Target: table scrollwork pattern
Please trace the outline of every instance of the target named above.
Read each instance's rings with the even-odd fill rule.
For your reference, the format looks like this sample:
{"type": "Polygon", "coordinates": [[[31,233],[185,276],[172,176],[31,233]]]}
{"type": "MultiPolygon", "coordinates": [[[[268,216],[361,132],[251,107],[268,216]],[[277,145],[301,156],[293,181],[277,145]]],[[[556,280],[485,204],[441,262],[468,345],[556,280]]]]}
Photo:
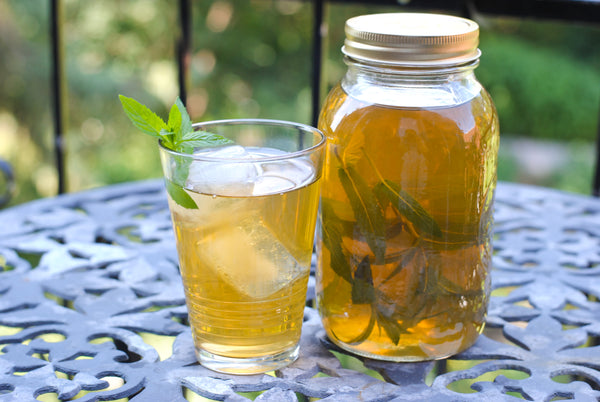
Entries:
{"type": "MultiPolygon", "coordinates": [[[[153,180],[114,186],[32,202],[0,212],[0,401],[33,401],[46,394],[56,394],[58,400],[94,401],[127,398],[136,401],[183,401],[191,394],[222,401],[305,401],[318,399],[326,401],[485,401],[524,400],[547,401],[558,398],[585,401],[600,401],[600,200],[552,190],[500,182],[496,195],[493,288],[486,330],[473,347],[453,358],[437,362],[397,364],[347,356],[326,340],[316,309],[306,307],[299,361],[273,375],[233,376],[208,371],[195,362],[169,215],[162,182],[153,180]]],[[[308,307],[314,299],[314,277],[310,279],[308,307]]]]}

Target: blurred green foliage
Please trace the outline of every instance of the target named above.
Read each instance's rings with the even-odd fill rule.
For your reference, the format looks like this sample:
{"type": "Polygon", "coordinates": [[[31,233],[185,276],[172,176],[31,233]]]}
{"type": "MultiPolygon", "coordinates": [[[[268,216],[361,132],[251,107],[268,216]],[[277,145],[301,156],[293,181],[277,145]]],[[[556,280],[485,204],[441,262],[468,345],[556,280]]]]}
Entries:
{"type": "MultiPolygon", "coordinates": [[[[175,57],[179,23],[176,2],[165,0],[64,0],[63,16],[67,119],[65,136],[68,192],[112,183],[158,177],[161,173],[155,141],[139,133],[129,122],[122,111],[117,96],[121,93],[138,99],[164,116],[178,93],[175,57]]],[[[213,0],[193,2],[193,51],[190,61],[188,108],[194,120],[246,117],[260,117],[310,122],[311,26],[312,11],[310,2],[286,0],[213,0]]],[[[595,141],[600,97],[600,27],[572,23],[478,17],[483,55],[477,75],[496,101],[501,122],[502,136],[516,135],[563,140],[595,141]]],[[[49,15],[48,2],[29,0],[2,0],[0,4],[0,131],[0,157],[11,162],[17,175],[18,189],[12,204],[56,194],[50,88],[49,15]]],[[[335,3],[326,7],[327,33],[325,48],[323,95],[341,77],[345,69],[340,52],[344,21],[351,16],[367,13],[403,10],[400,6],[393,9],[335,3]]],[[[501,157],[500,180],[523,177],[510,157],[501,157]]],[[[578,177],[590,177],[590,163],[575,166],[578,177]]],[[[562,186],[559,177],[548,185],[562,186]]],[[[588,192],[587,186],[569,190],[588,192]]]]}
{"type": "Polygon", "coordinates": [[[503,133],[519,134],[535,138],[565,140],[577,139],[595,141],[600,107],[600,50],[591,44],[600,41],[600,29],[585,35],[585,30],[563,24],[503,22],[496,25],[494,31],[482,30],[481,41],[484,52],[476,75],[490,92],[498,109],[503,133]],[[562,36],[552,37],[553,31],[563,32],[562,36]],[[575,36],[569,31],[581,32],[581,36],[575,36]],[[585,39],[588,43],[589,48],[580,43],[585,39]]]}

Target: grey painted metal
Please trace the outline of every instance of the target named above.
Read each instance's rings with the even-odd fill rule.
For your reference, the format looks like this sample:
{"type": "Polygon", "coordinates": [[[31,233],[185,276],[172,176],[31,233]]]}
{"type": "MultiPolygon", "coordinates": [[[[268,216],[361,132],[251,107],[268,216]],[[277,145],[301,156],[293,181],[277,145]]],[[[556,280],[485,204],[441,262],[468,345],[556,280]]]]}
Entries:
{"type": "MultiPolygon", "coordinates": [[[[4,210],[0,216],[0,401],[32,401],[44,393],[57,393],[59,400],[98,401],[131,397],[135,401],[184,401],[184,388],[213,400],[236,401],[250,400],[243,392],[264,391],[256,401],[292,401],[319,398],[325,401],[494,401],[517,400],[516,393],[528,400],[547,401],[557,397],[587,402],[600,399],[600,200],[544,189],[500,183],[497,191],[493,292],[486,331],[472,348],[449,360],[407,364],[391,363],[358,358],[378,379],[357,369],[343,368],[325,336],[316,310],[306,307],[299,361],[273,375],[236,376],[213,373],[195,362],[165,195],[160,180],[120,185],[38,201],[4,210]],[[162,360],[146,333],[173,337],[172,355],[162,360]],[[474,379],[469,393],[459,392],[452,385],[462,380],[474,379]],[[106,377],[120,377],[121,383],[109,389],[106,377]]],[[[309,300],[314,298],[314,279],[310,279],[309,300]]]]}

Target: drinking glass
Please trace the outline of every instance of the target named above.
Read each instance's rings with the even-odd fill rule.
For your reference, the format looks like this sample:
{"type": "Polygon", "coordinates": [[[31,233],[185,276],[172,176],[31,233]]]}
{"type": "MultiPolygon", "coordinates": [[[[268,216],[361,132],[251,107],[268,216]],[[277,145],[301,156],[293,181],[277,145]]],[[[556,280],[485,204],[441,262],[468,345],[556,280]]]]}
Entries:
{"type": "Polygon", "coordinates": [[[256,119],[235,119],[200,123],[193,125],[197,134],[214,133],[230,139],[233,143],[210,148],[195,148],[192,153],[181,153],[159,146],[191,327],[198,361],[204,366],[215,371],[238,374],[255,374],[280,368],[294,361],[298,355],[319,199],[319,180],[321,176],[325,138],[316,128],[292,122],[256,119]]]}

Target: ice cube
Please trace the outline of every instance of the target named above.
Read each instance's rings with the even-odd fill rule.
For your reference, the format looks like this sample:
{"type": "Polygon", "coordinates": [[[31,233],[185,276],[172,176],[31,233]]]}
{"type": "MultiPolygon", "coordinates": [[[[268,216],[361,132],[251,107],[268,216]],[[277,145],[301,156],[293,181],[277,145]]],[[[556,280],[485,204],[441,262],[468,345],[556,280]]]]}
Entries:
{"type": "Polygon", "coordinates": [[[283,150],[278,149],[274,148],[262,147],[250,147],[246,149],[256,158],[262,157],[260,158],[267,157],[276,157],[285,155],[290,153],[283,150]]]}
{"type": "Polygon", "coordinates": [[[198,243],[199,253],[208,264],[213,267],[222,280],[226,282],[240,293],[255,299],[263,299],[279,291],[289,284],[300,275],[308,271],[308,267],[302,267],[283,245],[279,242],[272,232],[254,216],[245,220],[236,225],[224,227],[211,239],[202,241],[198,243]]]}
{"type": "MultiPolygon", "coordinates": [[[[186,187],[194,191],[206,194],[213,194],[229,196],[238,196],[251,195],[255,180],[259,173],[260,166],[256,163],[234,162],[230,163],[222,162],[202,161],[196,160],[190,165],[186,187]]],[[[211,158],[254,159],[253,157],[243,146],[236,145],[213,149],[207,149],[196,153],[196,155],[211,158]]]]}
{"type": "Polygon", "coordinates": [[[292,181],[284,177],[280,177],[272,175],[261,175],[254,181],[253,195],[258,196],[282,193],[286,191],[290,190],[296,187],[296,184],[292,181]]]}
{"type": "Polygon", "coordinates": [[[188,179],[186,183],[186,188],[200,193],[230,196],[257,196],[280,193],[309,184],[314,178],[314,170],[309,159],[298,158],[294,159],[277,161],[259,161],[260,158],[270,158],[284,155],[288,153],[279,149],[254,147],[246,148],[236,145],[221,148],[204,150],[196,154],[210,158],[229,158],[241,160],[249,159],[249,163],[241,162],[224,162],[194,161],[190,166],[188,179]]]}
{"type": "Polygon", "coordinates": [[[273,163],[262,163],[260,175],[255,180],[253,195],[263,195],[280,193],[304,186],[308,184],[314,180],[314,170],[310,161],[302,159],[291,159],[273,163]]]}
{"type": "Polygon", "coordinates": [[[244,197],[215,197],[212,195],[197,193],[186,189],[187,194],[193,199],[198,209],[188,209],[178,204],[169,197],[169,204],[171,212],[180,226],[192,228],[200,228],[207,233],[219,227],[235,224],[254,208],[250,198],[244,197]]]}

